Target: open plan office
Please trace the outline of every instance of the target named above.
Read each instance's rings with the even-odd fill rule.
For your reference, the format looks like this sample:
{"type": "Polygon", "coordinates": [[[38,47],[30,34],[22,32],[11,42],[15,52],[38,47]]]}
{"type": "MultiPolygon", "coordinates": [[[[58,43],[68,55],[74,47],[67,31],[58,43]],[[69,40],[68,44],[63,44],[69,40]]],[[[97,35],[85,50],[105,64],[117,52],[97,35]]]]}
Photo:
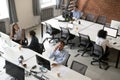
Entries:
{"type": "Polygon", "coordinates": [[[120,78],[120,60],[119,62],[120,54],[120,0],[0,0],[0,58],[0,80],[119,80],[120,78]]]}

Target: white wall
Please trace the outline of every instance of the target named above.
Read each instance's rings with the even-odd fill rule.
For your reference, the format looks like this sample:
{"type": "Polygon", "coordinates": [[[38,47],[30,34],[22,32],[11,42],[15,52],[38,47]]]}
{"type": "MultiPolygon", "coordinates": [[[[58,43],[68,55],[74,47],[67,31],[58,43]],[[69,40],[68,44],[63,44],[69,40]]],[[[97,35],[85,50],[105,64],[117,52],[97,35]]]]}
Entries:
{"type": "Polygon", "coordinates": [[[37,25],[39,22],[40,24],[40,17],[38,16],[33,16],[32,7],[32,0],[15,0],[16,8],[18,19],[19,21],[18,22],[19,26],[26,29],[27,28],[37,25]]]}

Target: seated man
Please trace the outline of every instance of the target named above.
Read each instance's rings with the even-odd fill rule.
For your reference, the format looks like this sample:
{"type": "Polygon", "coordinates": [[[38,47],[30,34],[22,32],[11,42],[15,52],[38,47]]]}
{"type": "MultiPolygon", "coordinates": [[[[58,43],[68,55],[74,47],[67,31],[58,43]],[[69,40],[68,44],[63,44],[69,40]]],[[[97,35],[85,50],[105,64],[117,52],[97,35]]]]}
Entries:
{"type": "Polygon", "coordinates": [[[65,43],[62,41],[61,40],[58,46],[56,46],[56,47],[52,53],[51,53],[49,58],[54,58],[54,61],[58,62],[56,63],[51,64],[54,66],[58,64],[63,64],[63,66],[65,62],[68,55],[68,53],[64,48],[65,43]]]}
{"type": "Polygon", "coordinates": [[[78,6],[74,6],[74,10],[72,11],[73,17],[73,19],[81,19],[79,18],[83,15],[82,14],[78,9],[78,6]]]}

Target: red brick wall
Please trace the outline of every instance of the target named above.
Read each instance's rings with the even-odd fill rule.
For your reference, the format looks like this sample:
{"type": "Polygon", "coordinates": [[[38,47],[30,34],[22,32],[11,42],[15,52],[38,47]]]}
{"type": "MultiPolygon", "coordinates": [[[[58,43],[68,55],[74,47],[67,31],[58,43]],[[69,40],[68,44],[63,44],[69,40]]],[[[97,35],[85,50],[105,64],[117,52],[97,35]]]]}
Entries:
{"type": "Polygon", "coordinates": [[[120,21],[120,0],[78,0],[78,5],[80,10],[82,10],[82,11],[87,13],[91,13],[97,16],[100,15],[108,16],[107,17],[107,22],[110,22],[112,20],[116,20],[120,21]]]}

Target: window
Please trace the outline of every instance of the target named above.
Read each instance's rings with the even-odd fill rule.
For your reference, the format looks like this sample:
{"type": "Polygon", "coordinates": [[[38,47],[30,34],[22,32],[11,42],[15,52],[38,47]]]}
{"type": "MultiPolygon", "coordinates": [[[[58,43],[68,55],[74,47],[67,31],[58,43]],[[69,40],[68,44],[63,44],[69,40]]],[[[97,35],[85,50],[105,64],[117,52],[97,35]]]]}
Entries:
{"type": "Polygon", "coordinates": [[[50,3],[53,1],[51,0],[41,0],[41,4],[45,4],[50,3]]]}
{"type": "Polygon", "coordinates": [[[41,5],[41,9],[42,8],[54,5],[56,4],[56,0],[40,0],[41,5]]]}
{"type": "Polygon", "coordinates": [[[8,18],[9,17],[8,12],[7,0],[0,0],[0,19],[8,18]]]}

